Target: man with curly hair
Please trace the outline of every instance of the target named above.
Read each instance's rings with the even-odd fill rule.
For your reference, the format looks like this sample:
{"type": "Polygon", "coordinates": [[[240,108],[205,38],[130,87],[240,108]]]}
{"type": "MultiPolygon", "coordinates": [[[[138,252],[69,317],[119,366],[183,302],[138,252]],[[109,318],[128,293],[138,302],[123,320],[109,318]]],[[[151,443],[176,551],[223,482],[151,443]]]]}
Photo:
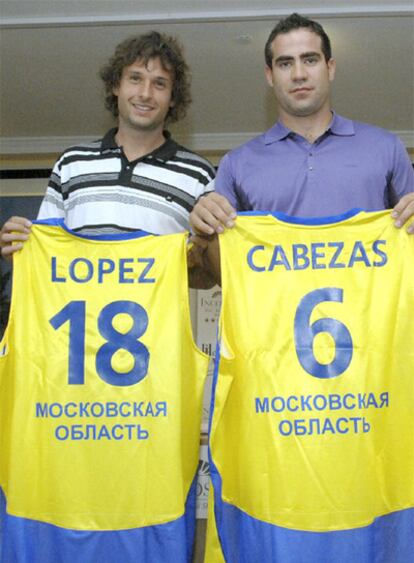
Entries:
{"type": "MultiPolygon", "coordinates": [[[[15,354],[31,358],[28,374],[10,361],[7,381],[24,376],[26,388],[16,399],[13,382],[8,387],[11,409],[17,412],[28,396],[34,401],[29,379],[43,396],[63,397],[75,410],[67,417],[81,420],[92,399],[105,408],[102,414],[112,431],[104,437],[87,430],[85,435],[68,437],[70,455],[81,475],[73,480],[77,491],[86,491],[84,504],[67,492],[64,464],[49,463],[49,452],[56,459],[53,440],[33,440],[46,468],[39,464],[38,471],[52,476],[48,497],[54,509],[39,520],[14,515],[5,481],[4,462],[0,477],[0,527],[8,541],[3,541],[0,532],[0,559],[11,561],[14,555],[23,563],[69,561],[110,563],[139,561],[149,563],[169,561],[190,563],[195,531],[195,502],[202,386],[208,357],[195,347],[185,300],[187,289],[178,258],[183,258],[171,243],[159,249],[154,240],[143,258],[120,257],[119,284],[98,290],[96,300],[99,311],[105,291],[111,301],[111,289],[121,293],[123,301],[112,301],[100,310],[96,332],[79,329],[80,340],[62,352],[63,363],[56,362],[41,345],[33,355],[24,344],[31,338],[8,336],[0,348],[4,360],[15,354]],[[85,345],[96,383],[67,381],[82,389],[80,403],[73,402],[66,384],[57,390],[61,375],[72,372],[72,362],[85,365],[85,345]],[[147,304],[126,300],[125,283],[151,284],[163,280],[158,291],[145,284],[147,304]],[[114,420],[140,422],[142,416],[157,419],[151,431],[138,424],[114,424],[114,420]],[[155,328],[144,345],[139,339],[146,331],[150,314],[155,328]],[[113,305],[118,308],[103,329],[102,319],[113,305]],[[99,367],[101,360],[115,377],[111,382],[99,367]],[[137,261],[145,265],[140,271],[125,265],[137,261]],[[150,383],[137,389],[136,383],[148,375],[150,383]],[[64,514],[68,523],[50,524],[51,519],[60,518],[64,514]],[[158,274],[146,275],[157,259],[158,274]],[[72,506],[62,506],[61,498],[68,496],[72,506]],[[122,500],[114,507],[110,491],[122,500]],[[42,372],[42,383],[38,386],[35,374],[42,372]],[[82,439],[82,446],[77,450],[73,442],[82,439]],[[97,464],[89,464],[88,450],[97,464]],[[165,254],[171,251],[173,259],[166,261],[165,254]],[[162,311],[163,305],[177,312],[162,311]],[[103,477],[106,470],[113,482],[103,477]],[[169,357],[164,341],[172,351],[169,357]]],[[[98,141],[71,147],[56,162],[38,215],[39,219],[62,218],[70,230],[83,235],[127,233],[138,229],[157,234],[175,233],[189,229],[189,214],[197,198],[204,193],[215,172],[207,160],[177,144],[164,127],[184,116],[190,102],[189,72],[177,40],[154,31],[122,42],[100,74],[105,86],[106,105],[119,123],[98,141]]],[[[11,217],[0,232],[1,252],[6,258],[22,247],[30,236],[31,222],[22,217],[11,217]]],[[[72,290],[59,286],[66,309],[72,303],[86,303],[94,288],[79,287],[83,301],[68,301],[72,290]]],[[[36,338],[55,322],[45,314],[40,320],[27,323],[36,338]]],[[[206,279],[196,267],[189,266],[190,286],[206,279]]],[[[20,292],[16,299],[56,298],[35,292],[20,292]]],[[[16,260],[15,279],[26,285],[26,277],[16,260]]],[[[35,501],[41,496],[39,482],[31,474],[35,501]]],[[[115,260],[92,254],[96,263],[115,264],[115,260]]],[[[80,241],[80,261],[93,264],[83,257],[80,241]]],[[[93,310],[93,298],[88,301],[88,312],[93,310]]],[[[65,258],[65,247],[56,259],[65,258]]],[[[8,449],[6,466],[13,456],[8,449]]],[[[3,385],[0,393],[3,400],[6,394],[3,385]]],[[[121,240],[127,248],[128,235],[121,240]]],[[[2,432],[1,443],[8,441],[2,432]]]]}
{"type": "MultiPolygon", "coordinates": [[[[184,59],[181,47],[175,38],[153,31],[146,34],[128,38],[116,47],[114,54],[100,72],[104,84],[106,107],[118,121],[118,128],[111,129],[101,140],[68,148],[55,164],[39,213],[38,218],[62,217],[69,228],[83,234],[130,231],[140,229],[156,234],[165,234],[187,230],[189,226],[189,213],[214,176],[214,168],[207,160],[176,143],[165,129],[166,125],[183,118],[191,102],[189,69],[184,59]]],[[[11,217],[0,231],[1,254],[5,257],[20,249],[30,233],[30,221],[20,217],[11,217]]],[[[193,267],[190,271],[190,283],[194,286],[210,284],[193,267]]]]}

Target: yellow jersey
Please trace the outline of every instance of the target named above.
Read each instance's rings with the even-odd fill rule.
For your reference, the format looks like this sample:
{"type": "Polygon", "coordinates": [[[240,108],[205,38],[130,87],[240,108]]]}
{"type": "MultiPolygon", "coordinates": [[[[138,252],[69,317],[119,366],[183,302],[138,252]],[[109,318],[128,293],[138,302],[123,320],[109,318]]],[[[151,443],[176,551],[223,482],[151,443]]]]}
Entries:
{"type": "Polygon", "coordinates": [[[121,235],[81,236],[69,231],[60,220],[36,221],[23,250],[15,254],[10,320],[0,347],[6,353],[0,357],[0,486],[3,492],[8,531],[3,550],[14,549],[20,556],[19,563],[57,561],[51,552],[44,553],[45,536],[52,537],[51,545],[59,549],[59,561],[111,562],[128,561],[190,561],[195,522],[195,477],[198,464],[199,436],[203,386],[209,358],[197,348],[193,340],[188,299],[186,251],[187,237],[185,233],[157,236],[141,232],[121,235]],[[34,525],[39,531],[39,541],[32,547],[34,525]],[[82,551],[76,551],[76,545],[82,545],[82,551]]]}
{"type": "Polygon", "coordinates": [[[209,441],[214,503],[210,507],[206,561],[286,563],[311,562],[320,563],[392,561],[406,563],[411,560],[414,507],[414,237],[394,227],[389,211],[370,213],[352,211],[339,217],[303,220],[276,214],[240,214],[235,227],[220,235],[223,300],[219,330],[220,348],[213,387],[214,395],[209,441]],[[383,553],[394,553],[393,558],[379,558],[383,553]]]}

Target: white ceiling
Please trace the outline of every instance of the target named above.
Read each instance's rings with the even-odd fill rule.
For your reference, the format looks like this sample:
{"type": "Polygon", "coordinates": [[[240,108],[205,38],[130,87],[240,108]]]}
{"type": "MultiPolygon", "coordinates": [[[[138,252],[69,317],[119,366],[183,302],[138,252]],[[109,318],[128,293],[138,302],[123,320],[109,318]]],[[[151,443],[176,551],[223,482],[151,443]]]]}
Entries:
{"type": "Polygon", "coordinates": [[[182,0],[64,0],[44,1],[0,0],[1,93],[0,98],[0,152],[55,152],[76,141],[98,137],[112,124],[110,117],[103,108],[103,98],[97,72],[112,53],[115,45],[130,35],[156,29],[178,36],[183,44],[193,75],[193,104],[186,119],[173,127],[173,132],[180,140],[197,149],[228,149],[270,126],[277,119],[272,95],[264,80],[263,46],[277,19],[294,11],[317,18],[330,35],[338,68],[333,95],[334,108],[340,113],[396,131],[408,146],[414,147],[414,1],[392,2],[357,2],[308,1],[182,0]]]}

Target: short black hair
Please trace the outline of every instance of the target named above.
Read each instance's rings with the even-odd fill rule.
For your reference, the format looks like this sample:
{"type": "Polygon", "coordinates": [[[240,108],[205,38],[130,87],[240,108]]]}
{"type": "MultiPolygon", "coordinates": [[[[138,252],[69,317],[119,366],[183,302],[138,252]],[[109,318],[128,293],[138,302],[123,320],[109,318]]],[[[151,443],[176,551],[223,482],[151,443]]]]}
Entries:
{"type": "Polygon", "coordinates": [[[303,28],[313,32],[321,38],[322,51],[327,62],[331,59],[332,55],[330,39],[321,25],[317,22],[293,12],[293,14],[279,21],[270,33],[265,46],[265,62],[268,67],[272,68],[272,53],[271,46],[276,36],[280,34],[285,34],[291,31],[303,28]]]}

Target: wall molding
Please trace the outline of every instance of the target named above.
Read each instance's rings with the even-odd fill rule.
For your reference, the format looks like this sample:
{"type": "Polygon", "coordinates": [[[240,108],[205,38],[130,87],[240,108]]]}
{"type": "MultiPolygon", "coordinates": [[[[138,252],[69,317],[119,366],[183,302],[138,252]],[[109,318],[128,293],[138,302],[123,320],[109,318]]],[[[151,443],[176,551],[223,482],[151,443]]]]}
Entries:
{"type": "Polygon", "coordinates": [[[217,8],[213,10],[194,9],[190,10],[177,9],[173,11],[164,10],[146,11],[141,13],[137,10],[129,13],[104,15],[97,14],[77,16],[70,15],[48,16],[39,17],[26,15],[20,16],[3,16],[0,22],[0,29],[15,28],[63,27],[102,26],[177,23],[202,23],[226,21],[248,21],[272,19],[272,20],[289,15],[293,11],[298,11],[303,15],[314,18],[345,17],[385,17],[406,15],[414,13],[413,7],[410,2],[383,4],[374,5],[362,2],[358,5],[354,4],[350,6],[345,3],[335,6],[328,7],[324,4],[319,5],[316,3],[309,7],[290,7],[271,9],[252,8],[248,9],[238,8],[229,9],[217,8]]]}
{"type": "MultiPolygon", "coordinates": [[[[77,144],[88,143],[100,136],[80,136],[28,137],[0,137],[0,155],[21,155],[30,154],[61,153],[67,148],[77,144]]],[[[225,152],[246,142],[262,132],[239,132],[237,133],[216,133],[196,134],[188,136],[175,135],[174,138],[181,144],[195,151],[225,152]]],[[[414,130],[401,130],[399,131],[393,131],[402,141],[407,149],[414,149],[414,130]]]]}

